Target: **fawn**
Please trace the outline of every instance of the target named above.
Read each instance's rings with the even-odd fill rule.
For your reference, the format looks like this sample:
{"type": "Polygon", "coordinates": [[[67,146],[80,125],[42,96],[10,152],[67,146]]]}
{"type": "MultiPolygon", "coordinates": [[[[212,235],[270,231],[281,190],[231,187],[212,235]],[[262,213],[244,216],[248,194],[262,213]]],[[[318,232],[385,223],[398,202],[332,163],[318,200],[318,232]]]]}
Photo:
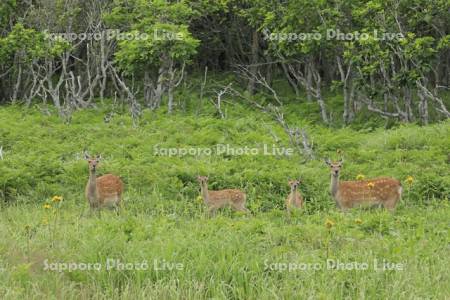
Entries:
{"type": "Polygon", "coordinates": [[[330,167],[331,173],[331,193],[338,207],[344,210],[363,204],[370,205],[381,205],[385,208],[392,211],[401,197],[402,191],[402,186],[400,181],[393,178],[386,177],[357,181],[339,181],[340,170],[343,164],[343,160],[332,162],[326,158],[325,163],[330,167]]]}
{"type": "Polygon", "coordinates": [[[288,183],[290,187],[290,193],[286,199],[286,207],[289,213],[293,207],[298,208],[302,208],[303,206],[303,198],[299,191],[298,192],[298,187],[301,182],[301,180],[289,180],[288,183]]]}
{"type": "Polygon", "coordinates": [[[225,206],[230,205],[234,210],[245,212],[250,212],[245,206],[246,198],[246,194],[240,190],[236,189],[227,189],[216,191],[212,191],[208,190],[208,177],[204,176],[198,176],[197,179],[199,181],[201,189],[201,194],[210,214],[215,212],[216,210],[225,206]]]}
{"type": "Polygon", "coordinates": [[[85,158],[88,162],[89,166],[89,177],[85,191],[85,195],[90,205],[91,209],[110,208],[119,209],[123,190],[123,182],[119,177],[111,174],[104,175],[97,178],[96,175],[96,169],[101,159],[100,154],[92,157],[85,153],[85,158]]]}

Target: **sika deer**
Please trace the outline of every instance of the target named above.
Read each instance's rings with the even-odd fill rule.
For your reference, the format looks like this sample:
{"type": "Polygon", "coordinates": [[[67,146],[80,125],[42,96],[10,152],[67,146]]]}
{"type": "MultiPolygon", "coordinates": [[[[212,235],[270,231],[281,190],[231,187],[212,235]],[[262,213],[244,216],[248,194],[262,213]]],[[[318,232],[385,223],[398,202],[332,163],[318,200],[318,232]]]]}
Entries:
{"type": "Polygon", "coordinates": [[[216,191],[212,191],[208,190],[208,177],[204,176],[198,176],[197,178],[200,184],[202,197],[208,209],[208,213],[213,213],[218,209],[228,205],[237,211],[248,212],[250,211],[245,207],[246,198],[246,194],[240,190],[236,189],[227,189],[216,191]]]}
{"type": "Polygon", "coordinates": [[[97,178],[96,175],[96,169],[102,156],[91,157],[85,152],[85,158],[88,162],[89,166],[89,179],[86,186],[85,195],[90,205],[91,209],[110,208],[119,209],[123,190],[123,182],[119,177],[111,174],[104,175],[97,178]]]}
{"type": "Polygon", "coordinates": [[[298,208],[302,208],[303,206],[303,198],[299,191],[298,192],[298,187],[301,182],[301,180],[289,180],[288,183],[290,187],[290,193],[287,198],[286,201],[286,207],[288,212],[290,212],[293,207],[298,208]]]}
{"type": "Polygon", "coordinates": [[[330,167],[331,173],[331,193],[338,207],[344,210],[364,204],[367,205],[382,205],[387,209],[392,211],[401,197],[402,191],[402,187],[400,181],[393,178],[386,177],[357,181],[339,181],[340,170],[344,161],[332,162],[328,159],[324,162],[330,167]]]}

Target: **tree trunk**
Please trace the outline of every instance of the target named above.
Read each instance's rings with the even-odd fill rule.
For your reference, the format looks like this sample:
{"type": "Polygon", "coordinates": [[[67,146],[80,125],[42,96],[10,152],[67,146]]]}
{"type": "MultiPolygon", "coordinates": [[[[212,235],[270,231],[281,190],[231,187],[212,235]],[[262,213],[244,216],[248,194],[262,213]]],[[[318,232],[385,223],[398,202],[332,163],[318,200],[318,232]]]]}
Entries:
{"type": "Polygon", "coordinates": [[[173,68],[173,60],[171,60],[169,64],[168,71],[169,80],[168,83],[168,113],[171,114],[173,110],[173,104],[174,106],[173,99],[173,90],[175,82],[174,83],[175,76],[173,68]]]}
{"type": "Polygon", "coordinates": [[[148,106],[150,106],[150,104],[152,96],[152,91],[153,87],[149,73],[149,72],[147,69],[144,73],[144,103],[148,106]]]}
{"type": "Polygon", "coordinates": [[[259,42],[259,34],[257,30],[254,30],[252,34],[251,58],[251,64],[249,70],[253,76],[251,76],[248,83],[247,90],[250,94],[254,94],[255,90],[255,81],[256,75],[258,71],[258,65],[257,67],[258,62],[259,42]]]}
{"type": "Polygon", "coordinates": [[[281,66],[285,75],[286,79],[288,80],[288,82],[293,89],[297,97],[300,95],[299,90],[297,84],[294,80],[290,74],[288,69],[285,63],[283,62],[281,62],[281,66]]]}
{"type": "MultiPolygon", "coordinates": [[[[323,122],[327,124],[329,123],[329,119],[328,119],[326,107],[324,99],[322,98],[321,89],[321,77],[319,73],[311,63],[311,67],[310,69],[315,82],[316,83],[315,96],[319,105],[321,111],[321,115],[323,122]]],[[[311,89],[307,89],[310,90],[311,92],[311,89]]]]}
{"type": "Polygon", "coordinates": [[[18,67],[18,71],[16,83],[14,87],[12,98],[12,100],[11,98],[13,104],[17,101],[18,95],[19,90],[20,88],[22,77],[22,67],[19,61],[18,67]]]}
{"type": "Polygon", "coordinates": [[[311,67],[312,67],[311,61],[310,63],[309,61],[306,67],[306,92],[307,100],[308,102],[312,102],[312,96],[313,98],[312,91],[312,82],[313,76],[311,67]]]}
{"type": "Polygon", "coordinates": [[[155,109],[159,107],[161,103],[162,99],[162,95],[164,91],[164,77],[165,75],[164,68],[162,65],[159,69],[158,73],[158,77],[157,84],[153,97],[152,105],[152,109],[155,109]]]}
{"type": "Polygon", "coordinates": [[[428,103],[427,99],[423,93],[421,92],[423,91],[418,91],[418,96],[420,100],[419,105],[419,112],[422,123],[422,125],[428,125],[429,118],[428,109],[428,103]]]}
{"type": "Polygon", "coordinates": [[[414,120],[414,115],[412,105],[412,96],[411,89],[408,87],[404,87],[404,96],[405,108],[407,115],[407,121],[409,122],[413,122],[414,120]]]}

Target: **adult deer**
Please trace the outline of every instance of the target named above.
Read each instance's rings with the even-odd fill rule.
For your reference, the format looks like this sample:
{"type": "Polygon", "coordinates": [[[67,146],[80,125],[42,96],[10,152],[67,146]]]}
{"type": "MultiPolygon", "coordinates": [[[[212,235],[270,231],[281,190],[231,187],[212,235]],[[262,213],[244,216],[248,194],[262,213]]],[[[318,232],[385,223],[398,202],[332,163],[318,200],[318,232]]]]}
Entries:
{"type": "Polygon", "coordinates": [[[89,168],[89,179],[86,186],[85,195],[90,205],[91,209],[109,208],[114,209],[119,209],[123,190],[123,182],[119,177],[111,174],[104,175],[97,178],[96,175],[96,170],[101,159],[101,155],[89,156],[89,154],[85,153],[85,158],[88,162],[89,168]]]}
{"type": "Polygon", "coordinates": [[[225,206],[230,206],[237,211],[248,212],[250,211],[245,207],[246,198],[246,194],[240,190],[236,189],[227,189],[216,191],[212,191],[208,190],[208,177],[204,176],[198,176],[197,179],[199,181],[201,189],[201,194],[210,214],[215,212],[216,210],[225,206]]]}
{"type": "Polygon", "coordinates": [[[341,170],[343,164],[343,160],[332,162],[326,158],[325,163],[330,167],[331,175],[331,193],[338,207],[344,210],[361,205],[381,205],[385,208],[392,211],[401,197],[402,191],[402,186],[400,181],[393,178],[386,177],[376,178],[368,180],[354,181],[339,181],[340,170],[341,170]]]}
{"type": "Polygon", "coordinates": [[[290,187],[290,193],[286,199],[286,207],[288,212],[290,212],[292,208],[302,208],[303,204],[303,198],[298,189],[299,184],[300,186],[301,180],[289,180],[288,183],[290,187]]]}

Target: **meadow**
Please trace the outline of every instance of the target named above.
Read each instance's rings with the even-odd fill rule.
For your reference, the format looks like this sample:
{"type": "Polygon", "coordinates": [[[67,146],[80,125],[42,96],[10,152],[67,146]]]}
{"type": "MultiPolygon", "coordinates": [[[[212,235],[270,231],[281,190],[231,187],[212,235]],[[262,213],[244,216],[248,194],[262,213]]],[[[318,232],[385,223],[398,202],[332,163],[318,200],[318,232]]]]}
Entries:
{"type": "Polygon", "coordinates": [[[103,118],[112,108],[107,105],[74,113],[69,125],[56,116],[43,113],[42,107],[0,106],[0,143],[3,147],[3,158],[0,162],[0,298],[5,299],[229,299],[341,299],[356,298],[379,299],[446,299],[450,294],[449,256],[450,174],[449,169],[450,123],[446,121],[426,126],[396,124],[387,130],[367,122],[365,126],[337,128],[316,125],[310,120],[296,118],[295,112],[286,116],[291,123],[308,129],[316,158],[308,160],[296,153],[289,155],[264,152],[264,148],[288,149],[290,145],[281,127],[267,116],[238,105],[228,112],[226,119],[216,119],[210,111],[203,111],[195,116],[180,112],[168,118],[162,110],[154,112],[145,111],[136,128],[127,114],[116,112],[107,124],[103,118]],[[353,180],[357,177],[390,176],[401,180],[404,188],[403,198],[393,213],[380,209],[354,209],[345,213],[338,211],[329,193],[330,175],[323,158],[344,158],[342,180],[353,180]],[[88,166],[83,157],[83,150],[102,154],[103,159],[97,172],[118,174],[125,183],[124,205],[119,215],[108,211],[92,214],[84,197],[84,189],[88,176],[88,166]],[[196,179],[197,175],[209,175],[209,189],[236,187],[247,191],[250,214],[244,214],[225,209],[212,218],[206,214],[196,179]],[[288,179],[299,177],[304,181],[299,187],[305,199],[305,208],[287,216],[283,201],[289,192],[288,179]],[[217,145],[229,145],[231,149],[253,148],[258,153],[238,155],[229,151],[217,153],[217,145]],[[199,155],[168,155],[170,149],[194,149],[199,149],[199,155]]]}

